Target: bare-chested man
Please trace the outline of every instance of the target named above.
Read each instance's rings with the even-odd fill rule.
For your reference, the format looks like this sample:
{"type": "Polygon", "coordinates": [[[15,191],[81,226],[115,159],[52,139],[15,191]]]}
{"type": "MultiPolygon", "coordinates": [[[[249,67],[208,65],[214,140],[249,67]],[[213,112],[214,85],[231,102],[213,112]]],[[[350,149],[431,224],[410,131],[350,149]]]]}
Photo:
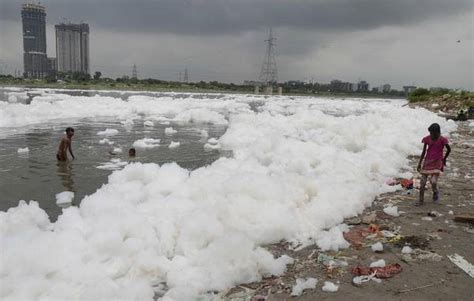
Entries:
{"type": "Polygon", "coordinates": [[[73,154],[71,146],[72,138],[74,134],[74,130],[72,127],[68,127],[67,129],[66,127],[66,134],[61,140],[56,156],[58,161],[67,161],[68,159],[67,152],[69,149],[69,152],[73,159],[75,159],[75,157],[73,154]]]}

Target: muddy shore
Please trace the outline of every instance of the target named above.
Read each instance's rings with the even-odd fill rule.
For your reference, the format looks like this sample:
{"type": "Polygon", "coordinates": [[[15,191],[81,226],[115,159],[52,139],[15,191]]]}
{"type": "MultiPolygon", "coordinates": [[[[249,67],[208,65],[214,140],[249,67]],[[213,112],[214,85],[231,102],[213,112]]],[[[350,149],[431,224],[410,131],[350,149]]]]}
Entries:
{"type": "MultiPolygon", "coordinates": [[[[454,222],[454,216],[461,213],[474,212],[474,129],[468,122],[458,122],[458,130],[450,136],[452,151],[445,174],[440,178],[441,203],[436,205],[431,202],[431,191],[428,187],[425,197],[425,205],[421,207],[412,206],[418,196],[418,189],[402,189],[395,192],[381,195],[358,217],[345,220],[352,225],[351,231],[357,230],[368,231],[369,224],[376,225],[376,230],[366,236],[358,243],[353,242],[349,248],[336,252],[322,252],[314,245],[298,251],[289,250],[287,243],[274,244],[268,247],[276,256],[286,254],[295,259],[294,264],[288,266],[288,271],[282,276],[265,279],[261,282],[242,285],[225,292],[224,300],[265,300],[269,301],[296,300],[378,300],[382,298],[386,300],[472,300],[474,292],[474,279],[449,260],[447,255],[459,254],[472,264],[474,263],[474,229],[472,224],[454,222]],[[403,268],[401,272],[388,279],[383,279],[379,282],[369,281],[356,286],[352,283],[354,275],[350,272],[357,265],[367,266],[378,259],[384,259],[387,264],[398,264],[403,268]],[[296,278],[314,277],[319,281],[314,289],[306,289],[301,296],[290,296],[296,278]],[[338,291],[330,293],[321,291],[325,281],[330,281],[340,286],[338,291]],[[396,217],[385,214],[382,209],[388,206],[397,206],[401,216],[396,217]],[[342,262],[347,262],[347,266],[330,266],[323,260],[331,257],[342,262]],[[383,252],[374,252],[370,246],[378,242],[383,243],[383,252]],[[408,244],[414,251],[410,254],[402,254],[401,249],[408,244]],[[395,237],[389,237],[382,234],[381,230],[389,231],[395,237]]],[[[415,156],[410,158],[413,174],[417,177],[415,169],[419,158],[415,156]]]]}

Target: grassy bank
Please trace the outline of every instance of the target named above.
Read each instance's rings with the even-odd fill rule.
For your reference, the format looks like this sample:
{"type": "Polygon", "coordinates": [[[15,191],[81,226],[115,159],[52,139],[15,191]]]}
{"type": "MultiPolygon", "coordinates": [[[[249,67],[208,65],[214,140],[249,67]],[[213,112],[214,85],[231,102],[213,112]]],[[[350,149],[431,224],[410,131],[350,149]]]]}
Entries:
{"type": "Polygon", "coordinates": [[[456,91],[445,89],[437,91],[430,91],[426,89],[420,88],[411,93],[408,98],[410,103],[425,107],[439,111],[440,110],[446,112],[457,112],[461,110],[466,110],[470,107],[474,107],[474,93],[466,91],[456,91]]]}

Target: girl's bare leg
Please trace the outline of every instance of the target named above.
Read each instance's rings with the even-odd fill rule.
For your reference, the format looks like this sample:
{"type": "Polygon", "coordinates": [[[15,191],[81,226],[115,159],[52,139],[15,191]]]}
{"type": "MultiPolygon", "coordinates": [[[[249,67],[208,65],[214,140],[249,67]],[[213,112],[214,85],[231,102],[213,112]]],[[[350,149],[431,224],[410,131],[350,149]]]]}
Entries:
{"type": "Polygon", "coordinates": [[[438,179],[438,175],[435,174],[431,176],[430,182],[432,187],[433,195],[433,202],[438,203],[439,201],[439,196],[438,179]]]}
{"type": "Polygon", "coordinates": [[[419,200],[418,201],[415,205],[422,205],[424,202],[424,196],[425,188],[427,181],[427,175],[422,175],[420,182],[419,200]]]}

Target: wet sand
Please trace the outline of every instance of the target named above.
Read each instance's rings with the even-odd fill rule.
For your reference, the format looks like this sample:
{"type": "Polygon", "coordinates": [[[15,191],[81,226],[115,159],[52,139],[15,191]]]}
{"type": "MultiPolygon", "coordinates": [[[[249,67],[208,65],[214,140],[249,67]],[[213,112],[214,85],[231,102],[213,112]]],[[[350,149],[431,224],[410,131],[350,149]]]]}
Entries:
{"type": "MultiPolygon", "coordinates": [[[[288,270],[283,276],[269,278],[257,283],[241,285],[224,293],[227,300],[260,300],[255,296],[262,296],[262,300],[274,301],[293,300],[383,300],[471,300],[474,292],[474,280],[445,256],[456,253],[462,256],[470,263],[474,264],[474,229],[472,225],[454,222],[454,214],[474,212],[474,153],[473,149],[474,133],[468,122],[459,122],[457,132],[451,137],[452,153],[448,160],[449,165],[445,173],[440,179],[441,203],[438,205],[431,202],[431,189],[427,189],[424,206],[418,207],[412,206],[418,196],[418,190],[414,189],[410,195],[406,189],[378,196],[372,205],[356,218],[347,219],[345,223],[352,223],[354,228],[367,229],[369,225],[358,222],[375,211],[376,219],[372,222],[384,229],[399,233],[402,237],[416,236],[419,241],[425,242],[426,246],[420,247],[428,254],[437,253],[430,259],[418,260],[413,254],[414,262],[401,255],[402,244],[388,242],[386,237],[365,238],[360,247],[353,246],[338,252],[322,252],[314,245],[298,251],[290,251],[286,242],[272,245],[268,247],[276,256],[286,254],[295,259],[294,264],[288,266],[288,270]],[[398,263],[403,268],[402,272],[388,279],[383,279],[380,284],[373,281],[366,282],[359,286],[353,285],[351,269],[357,265],[367,265],[379,259],[384,259],[387,264],[398,263]],[[289,296],[296,279],[315,277],[318,281],[315,289],[308,289],[299,297],[289,296]],[[347,262],[349,266],[328,270],[322,263],[318,263],[319,254],[329,255],[347,262]],[[383,208],[389,204],[396,206],[403,213],[398,217],[393,217],[383,213],[383,208]],[[339,290],[333,293],[323,292],[322,287],[327,280],[340,285],[339,290]],[[370,246],[380,240],[384,246],[383,253],[374,253],[370,246]],[[428,213],[435,211],[443,215],[426,220],[428,213]]],[[[415,156],[410,158],[412,168],[416,178],[415,168],[419,158],[415,156]]]]}

